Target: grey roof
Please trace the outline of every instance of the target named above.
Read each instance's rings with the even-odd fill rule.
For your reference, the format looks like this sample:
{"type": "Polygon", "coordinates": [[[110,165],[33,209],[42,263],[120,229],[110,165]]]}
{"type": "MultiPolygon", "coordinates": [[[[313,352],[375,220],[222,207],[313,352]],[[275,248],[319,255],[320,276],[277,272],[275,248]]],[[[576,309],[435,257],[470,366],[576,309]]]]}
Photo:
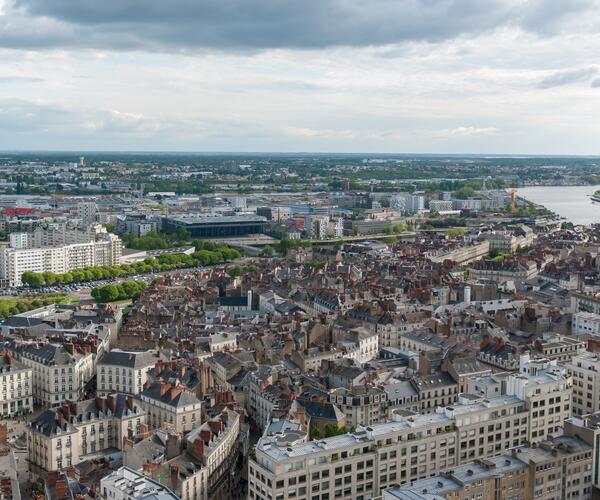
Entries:
{"type": "Polygon", "coordinates": [[[156,356],[154,352],[147,351],[143,352],[133,352],[114,350],[105,354],[98,363],[98,365],[115,365],[124,367],[140,369],[141,368],[154,366],[158,358],[156,356]]]}
{"type": "Polygon", "coordinates": [[[192,405],[200,403],[200,400],[191,392],[185,389],[177,392],[173,398],[172,387],[161,395],[161,383],[157,382],[150,385],[141,392],[140,395],[173,407],[180,407],[192,405]]]}
{"type": "Polygon", "coordinates": [[[62,365],[67,365],[75,361],[75,357],[68,352],[64,346],[46,343],[41,344],[37,343],[18,344],[12,343],[7,346],[7,347],[18,355],[37,361],[49,366],[62,365]]]}

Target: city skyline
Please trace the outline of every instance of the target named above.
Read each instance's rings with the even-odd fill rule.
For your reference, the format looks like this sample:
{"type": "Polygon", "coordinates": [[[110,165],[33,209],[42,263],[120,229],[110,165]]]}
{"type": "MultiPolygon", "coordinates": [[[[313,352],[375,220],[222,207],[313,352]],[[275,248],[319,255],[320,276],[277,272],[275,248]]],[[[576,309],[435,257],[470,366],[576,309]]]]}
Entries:
{"type": "Polygon", "coordinates": [[[600,127],[596,115],[600,87],[600,71],[593,59],[599,45],[597,1],[559,2],[549,7],[543,2],[487,2],[484,7],[469,1],[403,2],[374,1],[363,7],[335,1],[283,5],[278,2],[169,2],[123,2],[101,6],[95,2],[0,0],[0,150],[77,150],[307,152],[600,155],[596,140],[600,127]]]}

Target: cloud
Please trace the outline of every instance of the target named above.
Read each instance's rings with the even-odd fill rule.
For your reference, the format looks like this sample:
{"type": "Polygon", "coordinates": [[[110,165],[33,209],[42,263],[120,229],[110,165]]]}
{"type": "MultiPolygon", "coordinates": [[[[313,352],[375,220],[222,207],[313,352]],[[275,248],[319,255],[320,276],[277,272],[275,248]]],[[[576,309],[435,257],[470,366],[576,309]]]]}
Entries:
{"type": "Polygon", "coordinates": [[[567,85],[575,83],[586,82],[598,73],[598,69],[594,67],[587,67],[585,68],[581,68],[557,71],[547,76],[538,83],[538,88],[545,89],[567,85]]]}
{"type": "Polygon", "coordinates": [[[498,134],[499,130],[493,127],[485,127],[463,126],[453,128],[440,130],[436,135],[437,138],[446,139],[465,137],[490,136],[498,134]]]}
{"type": "Polygon", "coordinates": [[[444,41],[465,34],[477,34],[508,26],[546,35],[558,33],[573,20],[597,6],[599,0],[577,0],[549,3],[539,0],[373,0],[365,3],[342,0],[128,0],[108,1],[86,0],[9,0],[0,19],[0,46],[18,48],[84,47],[116,50],[137,49],[155,51],[186,51],[202,49],[234,50],[238,51],[280,48],[310,49],[337,46],[381,46],[411,41],[444,41]]]}
{"type": "Polygon", "coordinates": [[[37,77],[22,76],[10,75],[5,76],[0,76],[0,84],[5,83],[41,83],[45,79],[37,77]]]}

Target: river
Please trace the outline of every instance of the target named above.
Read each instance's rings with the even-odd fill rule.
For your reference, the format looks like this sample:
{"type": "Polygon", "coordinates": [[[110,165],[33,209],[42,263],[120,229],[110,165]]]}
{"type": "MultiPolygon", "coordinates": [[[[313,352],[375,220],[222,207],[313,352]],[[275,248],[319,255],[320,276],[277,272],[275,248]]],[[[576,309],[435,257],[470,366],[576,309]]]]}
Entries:
{"type": "Polygon", "coordinates": [[[522,197],[534,203],[544,206],[570,222],[577,224],[585,224],[600,223],[600,204],[591,201],[589,195],[593,194],[599,187],[595,186],[542,186],[538,187],[531,187],[521,188],[517,190],[518,196],[522,197]]]}

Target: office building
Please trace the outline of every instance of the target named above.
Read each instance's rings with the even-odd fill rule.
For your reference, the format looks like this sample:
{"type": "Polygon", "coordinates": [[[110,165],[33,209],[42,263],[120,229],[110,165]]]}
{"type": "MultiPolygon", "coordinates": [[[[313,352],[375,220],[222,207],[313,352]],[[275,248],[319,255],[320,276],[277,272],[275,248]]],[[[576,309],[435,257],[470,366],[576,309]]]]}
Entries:
{"type": "Polygon", "coordinates": [[[202,216],[192,214],[173,217],[167,217],[163,218],[163,230],[175,232],[180,229],[186,229],[194,238],[209,237],[247,236],[253,234],[259,234],[264,232],[264,228],[267,221],[265,217],[250,215],[220,216],[202,216]]]}

